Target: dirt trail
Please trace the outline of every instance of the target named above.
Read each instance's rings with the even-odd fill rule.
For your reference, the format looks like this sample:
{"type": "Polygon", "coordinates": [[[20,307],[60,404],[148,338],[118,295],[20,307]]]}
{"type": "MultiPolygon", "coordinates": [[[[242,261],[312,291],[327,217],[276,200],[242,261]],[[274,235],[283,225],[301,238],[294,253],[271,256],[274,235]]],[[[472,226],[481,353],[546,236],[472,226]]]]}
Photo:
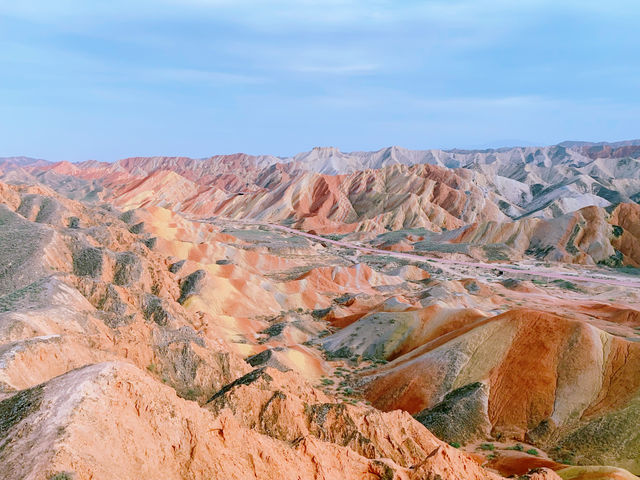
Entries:
{"type": "Polygon", "coordinates": [[[640,288],[640,280],[627,277],[599,274],[591,275],[556,272],[550,269],[530,268],[515,268],[511,265],[479,262],[471,262],[398,252],[366,247],[350,242],[329,239],[324,237],[281,225],[257,221],[225,219],[219,219],[246,225],[253,225],[265,227],[308,238],[314,241],[330,244],[345,248],[354,249],[364,253],[383,255],[408,260],[422,262],[432,262],[449,265],[456,265],[491,270],[497,270],[522,275],[545,277],[549,279],[557,279],[575,282],[583,282],[634,288],[640,288]]]}

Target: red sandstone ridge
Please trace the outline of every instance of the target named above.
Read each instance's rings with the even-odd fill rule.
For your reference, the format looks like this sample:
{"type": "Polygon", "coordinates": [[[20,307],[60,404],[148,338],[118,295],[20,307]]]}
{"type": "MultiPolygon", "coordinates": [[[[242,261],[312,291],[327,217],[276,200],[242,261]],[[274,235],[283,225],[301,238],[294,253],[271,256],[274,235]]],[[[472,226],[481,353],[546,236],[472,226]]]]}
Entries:
{"type": "Polygon", "coordinates": [[[349,175],[333,176],[307,173],[285,177],[269,175],[260,179],[257,190],[246,188],[242,195],[216,187],[220,182],[205,185],[180,176],[173,171],[155,170],[149,177],[114,189],[114,203],[129,208],[151,205],[165,206],[181,212],[197,216],[217,215],[230,218],[250,218],[272,222],[292,220],[301,228],[323,232],[348,232],[356,230],[382,231],[386,228],[396,229],[417,227],[453,229],[475,220],[506,220],[504,213],[471,182],[470,172],[461,169],[454,171],[430,165],[395,166],[376,171],[359,172],[349,175]],[[466,208],[471,201],[483,206],[477,209],[466,208]]]}
{"type": "MultiPolygon", "coordinates": [[[[500,477],[485,471],[464,455],[438,441],[409,416],[377,414],[362,419],[364,432],[375,436],[383,427],[390,431],[360,453],[350,445],[341,446],[339,439],[322,438],[311,432],[287,442],[269,431],[285,432],[288,424],[294,427],[298,416],[265,414],[262,426],[268,433],[262,433],[239,422],[228,407],[215,415],[191,402],[180,399],[170,387],[158,385],[147,375],[130,365],[122,363],[102,363],[76,370],[20,393],[12,402],[21,407],[18,414],[4,420],[4,433],[11,435],[10,441],[4,443],[1,455],[3,473],[8,478],[31,478],[39,480],[73,471],[76,478],[128,479],[139,478],[204,479],[221,477],[235,479],[269,478],[276,474],[282,478],[315,479],[349,478],[370,480],[386,478],[411,479],[435,478],[452,479],[458,478],[496,480],[500,477]],[[410,435],[406,428],[414,429],[416,445],[404,453],[406,459],[396,453],[397,461],[372,457],[377,441],[393,450],[393,443],[410,435]]],[[[324,429],[339,434],[331,425],[338,419],[328,418],[319,425],[324,429]]],[[[539,478],[558,479],[551,471],[547,471],[539,478]]],[[[355,408],[349,415],[357,416],[355,408]]]]}

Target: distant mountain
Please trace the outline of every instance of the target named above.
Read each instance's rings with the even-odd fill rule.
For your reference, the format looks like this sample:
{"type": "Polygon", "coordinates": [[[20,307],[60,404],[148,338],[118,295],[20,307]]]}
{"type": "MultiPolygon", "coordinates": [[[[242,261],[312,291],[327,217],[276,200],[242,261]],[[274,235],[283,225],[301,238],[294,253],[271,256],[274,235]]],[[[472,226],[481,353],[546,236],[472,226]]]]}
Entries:
{"type": "Polygon", "coordinates": [[[0,157],[0,173],[6,170],[30,166],[43,166],[51,163],[43,159],[39,159],[23,156],[12,156],[10,157],[0,157]]]}
{"type": "Polygon", "coordinates": [[[614,148],[622,147],[627,146],[635,146],[640,145],[640,139],[635,139],[633,140],[627,140],[615,142],[598,142],[576,141],[564,141],[558,144],[561,146],[564,146],[569,148],[582,147],[595,147],[602,146],[600,147],[608,146],[614,148]]]}
{"type": "MultiPolygon", "coordinates": [[[[317,147],[287,158],[243,154],[219,155],[201,159],[182,157],[133,157],[111,163],[91,161],[73,164],[68,162],[53,163],[24,157],[6,158],[0,164],[0,178],[13,183],[32,177],[71,198],[102,199],[107,192],[135,199],[140,204],[161,202],[192,213],[213,212],[235,216],[246,215],[282,221],[311,222],[325,228],[335,228],[338,221],[344,229],[345,218],[356,229],[379,229],[417,226],[436,229],[458,227],[460,222],[508,219],[516,220],[529,217],[554,218],[590,206],[609,208],[621,203],[640,202],[640,139],[613,143],[578,142],[568,141],[557,145],[541,147],[520,147],[478,150],[414,150],[393,146],[374,151],[341,152],[337,147],[317,147]],[[436,169],[396,169],[392,167],[420,165],[437,167],[439,182],[444,186],[458,177],[474,187],[465,186],[462,192],[470,192],[477,188],[480,196],[494,206],[477,217],[480,211],[462,210],[454,214],[455,220],[431,211],[434,199],[423,197],[426,183],[436,169]],[[362,188],[351,183],[365,179],[376,196],[369,204],[353,195],[362,188]],[[311,203],[302,209],[300,199],[307,195],[311,203]],[[422,178],[422,187],[416,187],[415,175],[422,178]],[[175,174],[172,180],[165,176],[167,171],[175,174]],[[321,184],[334,186],[325,192],[321,184]],[[337,203],[331,208],[330,197],[337,203]]],[[[461,200],[436,199],[435,205],[459,205],[461,200]]]]}

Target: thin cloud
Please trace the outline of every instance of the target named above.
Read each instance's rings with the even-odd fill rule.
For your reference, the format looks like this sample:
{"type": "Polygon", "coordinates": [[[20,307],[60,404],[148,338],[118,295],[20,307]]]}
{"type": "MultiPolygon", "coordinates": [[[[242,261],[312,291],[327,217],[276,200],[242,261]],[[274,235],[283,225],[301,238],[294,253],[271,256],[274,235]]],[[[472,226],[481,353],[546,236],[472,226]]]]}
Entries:
{"type": "Polygon", "coordinates": [[[177,68],[171,69],[163,69],[142,71],[150,76],[159,77],[166,80],[187,83],[199,83],[222,84],[232,83],[237,84],[257,84],[266,82],[263,77],[227,72],[202,70],[198,69],[177,68]]]}
{"type": "Polygon", "coordinates": [[[380,69],[380,66],[375,64],[351,64],[349,65],[299,65],[290,67],[292,71],[306,73],[336,75],[355,75],[370,74],[380,69]]]}

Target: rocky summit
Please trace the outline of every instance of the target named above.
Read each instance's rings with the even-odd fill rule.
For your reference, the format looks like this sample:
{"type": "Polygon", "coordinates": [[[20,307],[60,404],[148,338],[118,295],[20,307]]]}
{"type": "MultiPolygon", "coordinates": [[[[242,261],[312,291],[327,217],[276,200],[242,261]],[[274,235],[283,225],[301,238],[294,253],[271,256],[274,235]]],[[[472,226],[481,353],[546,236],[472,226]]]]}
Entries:
{"type": "Polygon", "coordinates": [[[505,477],[533,480],[631,480],[640,474],[640,141],[609,143],[564,142],[553,146],[474,150],[409,150],[395,146],[372,152],[343,152],[333,147],[318,148],[286,158],[240,154],[204,158],[136,157],[113,162],[56,163],[24,157],[0,158],[0,478],[15,480],[243,479],[354,480],[498,480],[505,477]]]}

